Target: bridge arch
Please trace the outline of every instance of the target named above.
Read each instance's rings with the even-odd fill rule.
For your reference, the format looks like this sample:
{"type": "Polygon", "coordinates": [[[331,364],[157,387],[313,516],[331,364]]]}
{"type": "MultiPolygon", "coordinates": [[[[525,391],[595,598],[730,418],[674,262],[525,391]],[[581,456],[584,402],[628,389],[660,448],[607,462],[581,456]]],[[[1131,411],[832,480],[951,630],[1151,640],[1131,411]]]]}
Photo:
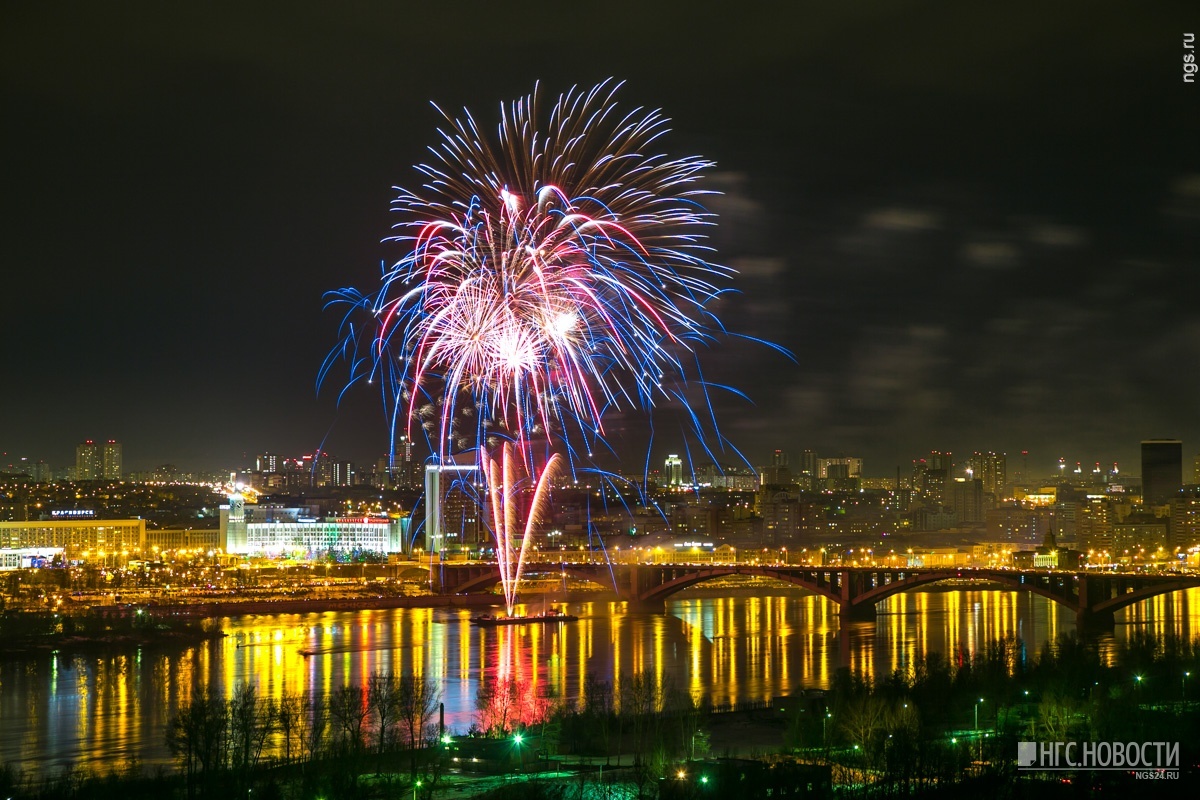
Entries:
{"type": "Polygon", "coordinates": [[[1163,583],[1149,584],[1096,603],[1089,609],[1096,614],[1109,614],[1126,608],[1137,603],[1157,596],[1200,587],[1200,579],[1182,579],[1163,583]]]}
{"type": "Polygon", "coordinates": [[[729,565],[729,566],[693,569],[654,587],[637,599],[644,602],[659,602],[678,592],[709,580],[734,575],[761,576],[799,587],[824,597],[836,603],[840,603],[841,599],[834,586],[823,586],[816,582],[806,580],[800,576],[762,566],[729,565]]]}
{"type": "MultiPolygon", "coordinates": [[[[573,578],[595,584],[609,590],[614,590],[612,574],[606,566],[599,568],[583,564],[577,567],[553,565],[532,564],[526,563],[523,575],[534,573],[538,575],[540,566],[555,567],[554,569],[547,569],[539,574],[565,574],[573,578]]],[[[501,582],[500,570],[496,565],[482,573],[453,586],[453,591],[459,594],[483,592],[501,582]]]]}
{"type": "Polygon", "coordinates": [[[1073,576],[1047,573],[1051,580],[1062,577],[1064,591],[1056,594],[1052,585],[1047,587],[1035,582],[1022,581],[1020,577],[997,570],[984,572],[953,570],[931,572],[922,572],[872,588],[854,598],[853,603],[857,608],[868,605],[873,608],[875,604],[901,593],[947,580],[960,580],[964,578],[978,582],[998,584],[1017,591],[1026,591],[1053,600],[1076,613],[1080,611],[1077,595],[1072,593],[1066,583],[1073,581],[1073,576]]]}

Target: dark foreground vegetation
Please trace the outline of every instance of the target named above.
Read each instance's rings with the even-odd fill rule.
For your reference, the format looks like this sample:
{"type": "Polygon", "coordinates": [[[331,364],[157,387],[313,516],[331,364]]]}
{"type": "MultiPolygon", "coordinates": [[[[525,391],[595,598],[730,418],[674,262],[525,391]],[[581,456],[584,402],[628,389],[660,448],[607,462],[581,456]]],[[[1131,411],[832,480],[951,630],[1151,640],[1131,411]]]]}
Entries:
{"type": "Polygon", "coordinates": [[[519,681],[492,679],[478,694],[476,723],[470,736],[444,737],[439,725],[437,684],[414,676],[373,675],[361,686],[342,686],[325,695],[265,698],[252,686],[241,686],[230,699],[199,690],[171,721],[169,743],[179,768],[155,773],[133,767],[102,776],[73,772],[36,776],[0,769],[0,797],[58,800],[170,800],[284,800],[461,797],[580,800],[804,797],[928,798],[1195,797],[1200,747],[1200,642],[1138,634],[1116,652],[1106,652],[1095,643],[1064,635],[1034,655],[1017,639],[994,640],[976,654],[926,655],[904,670],[869,681],[843,670],[828,692],[801,692],[751,710],[713,709],[650,674],[624,675],[612,683],[589,676],[579,702],[569,704],[535,692],[519,681]],[[1146,782],[1127,772],[1018,772],[1017,742],[1179,742],[1179,780],[1146,782]],[[735,720],[741,738],[718,737],[735,720]]]}

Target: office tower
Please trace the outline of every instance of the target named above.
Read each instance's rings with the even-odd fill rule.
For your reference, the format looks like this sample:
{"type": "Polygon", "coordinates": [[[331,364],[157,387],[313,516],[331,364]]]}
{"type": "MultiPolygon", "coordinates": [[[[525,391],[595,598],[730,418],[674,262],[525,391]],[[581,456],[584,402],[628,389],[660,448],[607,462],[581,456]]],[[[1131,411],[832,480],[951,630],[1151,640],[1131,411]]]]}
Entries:
{"type": "Polygon", "coordinates": [[[1149,506],[1166,504],[1182,487],[1182,444],[1181,440],[1159,439],[1141,441],[1143,504],[1149,506]]]}
{"type": "Polygon", "coordinates": [[[76,447],[76,462],[75,479],[80,481],[89,480],[99,480],[103,474],[103,457],[101,449],[93,440],[87,440],[76,447]]]}
{"type": "Polygon", "coordinates": [[[283,458],[273,453],[265,453],[256,457],[256,472],[269,474],[281,471],[283,458]]]}
{"type": "Polygon", "coordinates": [[[675,454],[669,454],[665,461],[664,468],[664,475],[667,485],[671,487],[679,487],[683,485],[683,467],[681,458],[675,454]]]}
{"type": "Polygon", "coordinates": [[[122,476],[122,445],[117,441],[110,439],[103,445],[101,457],[101,478],[108,480],[119,480],[122,476]]]}
{"type": "Polygon", "coordinates": [[[772,465],[776,467],[784,467],[788,466],[788,459],[787,454],[783,451],[778,449],[774,451],[772,458],[772,465]]]}
{"type": "Polygon", "coordinates": [[[1192,485],[1200,485],[1200,454],[1193,457],[1193,468],[1192,485]]]}
{"type": "Polygon", "coordinates": [[[431,464],[425,466],[425,506],[424,549],[430,553],[440,553],[448,549],[455,549],[463,544],[472,545],[484,543],[487,530],[484,524],[485,509],[481,509],[475,499],[478,489],[472,486],[480,480],[477,466],[469,463],[459,464],[450,463],[441,465],[431,464]]]}

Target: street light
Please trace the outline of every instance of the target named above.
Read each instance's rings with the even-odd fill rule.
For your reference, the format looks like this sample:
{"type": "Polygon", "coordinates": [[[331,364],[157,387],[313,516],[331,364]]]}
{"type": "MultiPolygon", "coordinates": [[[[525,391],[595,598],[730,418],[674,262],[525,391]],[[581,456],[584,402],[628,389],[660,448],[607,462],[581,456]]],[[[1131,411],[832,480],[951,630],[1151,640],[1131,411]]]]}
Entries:
{"type": "Polygon", "coordinates": [[[827,738],[826,725],[827,721],[832,717],[831,713],[827,712],[824,716],[822,722],[823,746],[827,748],[827,738]]]}
{"type": "Polygon", "coordinates": [[[416,800],[417,793],[417,789],[422,785],[422,781],[418,778],[413,785],[413,800],[416,800]]]}
{"type": "Polygon", "coordinates": [[[978,712],[980,704],[984,702],[984,698],[980,698],[975,704],[974,708],[975,714],[975,723],[974,728],[977,733],[979,729],[978,718],[978,712]]]}
{"type": "Polygon", "coordinates": [[[1186,699],[1186,681],[1190,676],[1190,671],[1184,671],[1181,680],[1181,699],[1186,699]]]}

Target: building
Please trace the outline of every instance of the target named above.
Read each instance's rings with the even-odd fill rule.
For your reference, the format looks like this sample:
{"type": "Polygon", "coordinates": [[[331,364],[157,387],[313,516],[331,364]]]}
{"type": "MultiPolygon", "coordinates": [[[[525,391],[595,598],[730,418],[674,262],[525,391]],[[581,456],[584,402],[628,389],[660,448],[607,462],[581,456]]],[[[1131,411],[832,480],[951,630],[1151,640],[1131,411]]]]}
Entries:
{"type": "Polygon", "coordinates": [[[103,469],[103,455],[100,447],[92,440],[88,440],[76,446],[75,479],[80,481],[97,480],[102,477],[103,469]]]}
{"type": "Polygon", "coordinates": [[[1007,483],[1006,454],[990,452],[985,453],[975,452],[968,463],[969,477],[981,481],[982,491],[996,499],[1000,499],[1003,495],[1007,483]]]}
{"type": "Polygon", "coordinates": [[[1077,547],[1083,551],[1109,551],[1113,544],[1113,526],[1115,522],[1115,516],[1111,501],[1105,496],[1088,495],[1077,510],[1076,523],[1077,547]]]}
{"type": "Polygon", "coordinates": [[[1171,525],[1172,547],[1187,550],[1200,544],[1200,486],[1190,486],[1172,500],[1172,520],[1171,525]]]}
{"type": "Polygon", "coordinates": [[[8,571],[43,567],[51,564],[55,558],[63,554],[63,550],[59,548],[21,548],[17,549],[0,549],[0,571],[8,571]]]}
{"type": "Polygon", "coordinates": [[[120,443],[111,439],[101,444],[91,440],[87,440],[76,447],[75,479],[80,481],[91,480],[119,480],[122,476],[122,447],[120,443]]]}
{"type": "Polygon", "coordinates": [[[220,540],[226,553],[247,555],[314,555],[327,552],[342,553],[367,552],[383,554],[402,552],[408,521],[379,517],[321,517],[317,506],[290,507],[274,504],[246,504],[243,497],[237,494],[230,496],[228,505],[221,507],[220,540]]]}
{"type": "Polygon", "coordinates": [[[213,551],[224,548],[220,529],[161,529],[157,530],[148,530],[146,536],[146,549],[151,553],[182,550],[197,551],[213,551]]]}
{"type": "Polygon", "coordinates": [[[478,466],[473,464],[427,464],[425,471],[425,496],[424,549],[430,553],[441,553],[445,549],[464,544],[478,544],[482,539],[483,522],[481,509],[475,499],[474,487],[472,481],[477,480],[478,466]]]}
{"type": "Polygon", "coordinates": [[[985,521],[984,510],[984,496],[983,481],[977,478],[972,480],[957,479],[949,485],[948,506],[953,509],[956,521],[960,523],[981,523],[985,521]]]}
{"type": "Polygon", "coordinates": [[[145,519],[121,520],[67,519],[18,522],[0,522],[0,549],[48,548],[63,549],[66,558],[73,560],[99,560],[112,556],[124,556],[143,552],[146,547],[146,533],[145,519]]]}
{"type": "Polygon", "coordinates": [[[1181,440],[1163,439],[1154,439],[1141,441],[1143,495],[1143,504],[1147,506],[1165,505],[1182,487],[1182,444],[1181,440]]]}
{"type": "Polygon", "coordinates": [[[122,445],[116,441],[111,439],[103,444],[101,462],[101,478],[105,480],[120,480],[123,474],[122,463],[122,445]]]}
{"type": "Polygon", "coordinates": [[[679,488],[684,486],[683,475],[683,464],[681,458],[676,454],[671,454],[666,457],[664,468],[664,475],[668,486],[672,488],[679,488]]]}

